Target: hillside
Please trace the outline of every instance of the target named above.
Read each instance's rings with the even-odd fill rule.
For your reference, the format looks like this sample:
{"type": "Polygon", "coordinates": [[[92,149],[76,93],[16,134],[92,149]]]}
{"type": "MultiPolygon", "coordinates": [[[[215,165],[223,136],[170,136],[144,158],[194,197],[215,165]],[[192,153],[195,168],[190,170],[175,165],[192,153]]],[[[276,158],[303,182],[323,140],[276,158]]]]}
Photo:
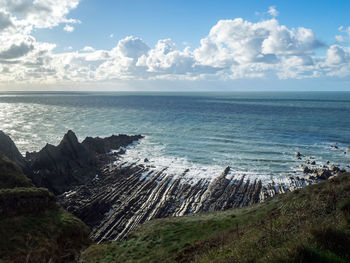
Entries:
{"type": "Polygon", "coordinates": [[[129,234],[127,240],[95,245],[90,246],[83,254],[82,258],[84,262],[183,262],[325,262],[350,262],[350,174],[346,173],[318,184],[312,185],[296,191],[275,197],[263,203],[244,208],[197,215],[154,220],[144,224],[129,234]]]}
{"type": "Polygon", "coordinates": [[[80,251],[90,243],[88,238],[89,230],[81,221],[67,212],[57,205],[54,195],[50,193],[47,189],[34,187],[30,180],[24,176],[21,169],[6,157],[0,155],[0,262],[74,262],[78,258],[80,251]]]}

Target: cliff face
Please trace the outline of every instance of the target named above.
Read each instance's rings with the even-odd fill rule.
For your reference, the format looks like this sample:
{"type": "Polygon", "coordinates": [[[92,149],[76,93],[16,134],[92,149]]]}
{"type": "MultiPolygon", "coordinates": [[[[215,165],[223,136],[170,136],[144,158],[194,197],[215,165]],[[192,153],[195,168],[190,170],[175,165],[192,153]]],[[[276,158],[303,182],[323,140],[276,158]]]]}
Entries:
{"type": "Polygon", "coordinates": [[[99,158],[107,160],[100,167],[98,172],[99,176],[87,184],[78,186],[58,197],[60,203],[68,210],[88,224],[92,228],[91,238],[98,242],[124,239],[136,226],[152,219],[197,214],[203,212],[211,212],[243,207],[262,202],[276,195],[291,191],[327,179],[340,173],[340,169],[332,169],[332,165],[319,169],[327,177],[313,177],[308,178],[290,177],[288,182],[283,184],[272,182],[264,185],[260,180],[252,181],[248,178],[227,176],[231,168],[227,167],[215,180],[201,179],[193,183],[190,178],[186,178],[187,169],[180,175],[167,174],[167,167],[159,171],[146,161],[135,163],[123,162],[123,155],[102,154],[99,158]]]}
{"type": "Polygon", "coordinates": [[[75,132],[69,131],[64,136],[58,146],[47,144],[41,151],[32,153],[27,153],[26,157],[33,172],[33,182],[38,186],[47,188],[56,194],[61,194],[71,189],[75,186],[85,184],[91,181],[96,175],[101,165],[100,154],[105,154],[112,149],[117,149],[130,144],[134,141],[143,137],[141,136],[133,136],[121,135],[104,138],[95,138],[87,137],[81,144],[74,133],[75,132]]]}
{"type": "Polygon", "coordinates": [[[67,132],[58,146],[47,144],[42,150],[37,153],[31,153],[26,156],[32,170],[34,174],[33,181],[35,185],[47,188],[56,194],[62,193],[70,189],[72,186],[86,183],[96,175],[96,163],[97,161],[95,155],[89,150],[79,143],[77,137],[71,130],[67,132]]]}
{"type": "Polygon", "coordinates": [[[113,167],[107,165],[101,170],[98,178],[86,185],[77,187],[71,191],[59,197],[59,202],[68,210],[80,218],[92,228],[91,237],[98,242],[118,239],[122,239],[133,229],[140,224],[151,219],[184,215],[202,212],[223,210],[234,207],[240,207],[259,202],[262,185],[260,181],[250,182],[243,178],[227,179],[226,176],[230,168],[226,168],[222,175],[212,182],[201,180],[192,185],[181,178],[175,178],[166,174],[166,170],[158,171],[153,171],[148,167],[140,165],[121,166],[117,165],[113,167]]]}
{"type": "Polygon", "coordinates": [[[143,137],[122,135],[105,138],[87,138],[80,144],[73,131],[68,131],[58,146],[46,145],[39,153],[28,153],[26,157],[30,167],[33,171],[33,180],[36,185],[46,187],[58,195],[58,200],[61,205],[86,223],[92,229],[91,238],[98,242],[120,239],[124,239],[128,233],[141,223],[157,218],[179,216],[204,212],[210,212],[242,207],[261,202],[277,194],[288,192],[329,178],[343,171],[336,167],[331,165],[321,168],[303,169],[306,178],[290,177],[289,183],[281,184],[272,182],[264,185],[260,180],[251,181],[244,176],[240,177],[227,176],[231,168],[227,167],[215,180],[201,179],[193,183],[191,178],[187,178],[188,169],[181,174],[176,175],[167,173],[167,167],[160,170],[151,165],[147,158],[143,162],[129,163],[124,161],[123,156],[125,149],[119,149],[143,137]]]}
{"type": "Polygon", "coordinates": [[[242,208],[210,213],[203,213],[187,216],[153,220],[141,225],[131,232],[126,240],[92,245],[83,254],[83,262],[114,262],[146,262],[150,263],[167,262],[196,263],[221,262],[238,262],[242,263],[261,262],[283,262],[287,263],[298,262],[304,263],[317,262],[350,262],[350,174],[343,174],[318,184],[311,185],[293,192],[278,196],[263,203],[242,208]]]}
{"type": "Polygon", "coordinates": [[[68,213],[57,204],[55,196],[46,189],[34,187],[30,180],[23,174],[20,168],[6,157],[1,154],[0,162],[0,262],[76,262],[79,256],[80,250],[87,246],[90,242],[89,237],[89,230],[87,226],[77,218],[68,213]]]}
{"type": "Polygon", "coordinates": [[[20,167],[27,176],[31,176],[32,174],[31,167],[30,169],[29,165],[25,159],[21,154],[17,148],[15,144],[10,137],[0,130],[0,154],[2,154],[15,163],[20,167]]]}

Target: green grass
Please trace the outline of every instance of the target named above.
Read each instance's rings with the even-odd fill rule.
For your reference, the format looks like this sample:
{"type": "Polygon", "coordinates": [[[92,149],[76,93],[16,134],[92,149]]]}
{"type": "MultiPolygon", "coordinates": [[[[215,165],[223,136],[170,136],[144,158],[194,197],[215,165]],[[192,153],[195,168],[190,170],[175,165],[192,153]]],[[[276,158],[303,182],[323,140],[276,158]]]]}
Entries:
{"type": "Polygon", "coordinates": [[[89,230],[80,220],[65,211],[61,208],[52,208],[44,211],[35,215],[26,215],[11,217],[0,219],[0,258],[6,262],[49,262],[50,258],[54,262],[68,262],[73,261],[78,257],[80,250],[87,246],[89,242],[88,236],[89,230]]]}
{"type": "Polygon", "coordinates": [[[0,189],[19,187],[32,187],[33,185],[30,179],[29,179],[24,175],[23,174],[22,170],[15,164],[5,157],[0,155],[0,189]]]}
{"type": "Polygon", "coordinates": [[[35,263],[46,262],[76,262],[81,250],[90,244],[88,227],[81,221],[61,208],[56,204],[54,195],[46,189],[33,187],[31,181],[23,175],[21,169],[4,157],[0,157],[0,263],[7,262],[31,262],[35,263]]]}
{"type": "Polygon", "coordinates": [[[90,246],[82,255],[82,259],[86,262],[217,262],[350,262],[350,227],[348,218],[350,213],[350,174],[345,174],[333,180],[304,188],[288,194],[278,196],[264,203],[245,208],[205,214],[156,220],[145,223],[130,234],[128,240],[90,246]]]}

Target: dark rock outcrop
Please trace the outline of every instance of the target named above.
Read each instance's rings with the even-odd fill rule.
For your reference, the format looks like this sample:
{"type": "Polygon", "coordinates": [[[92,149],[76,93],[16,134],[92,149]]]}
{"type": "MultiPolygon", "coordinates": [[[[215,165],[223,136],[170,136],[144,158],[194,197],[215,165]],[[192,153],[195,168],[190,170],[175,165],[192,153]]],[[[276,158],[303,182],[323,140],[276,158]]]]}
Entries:
{"type": "Polygon", "coordinates": [[[221,175],[212,181],[205,179],[199,179],[194,184],[185,178],[188,168],[181,176],[167,175],[166,168],[159,170],[153,169],[151,165],[133,164],[126,164],[120,160],[119,164],[107,164],[101,168],[98,179],[92,181],[86,185],[77,187],[72,190],[58,197],[60,204],[91,227],[92,231],[91,238],[98,242],[125,238],[128,233],[138,225],[151,219],[185,215],[194,213],[216,211],[245,206],[263,201],[269,197],[302,187],[315,181],[291,177],[289,185],[271,183],[263,186],[261,180],[249,181],[243,177],[237,178],[228,175],[230,167],[226,168],[221,175]]]}
{"type": "Polygon", "coordinates": [[[64,136],[62,140],[58,146],[55,146],[48,144],[40,151],[36,153],[27,154],[27,158],[34,173],[34,175],[32,179],[35,185],[47,188],[56,194],[59,194],[69,190],[72,186],[86,183],[90,180],[95,177],[97,168],[96,167],[97,162],[94,154],[84,146],[78,142],[76,135],[71,131],[68,131],[64,136]]]}
{"type": "MultiPolygon", "coordinates": [[[[128,163],[124,161],[122,155],[125,151],[124,147],[143,137],[122,135],[105,138],[94,138],[88,137],[80,144],[73,131],[68,131],[58,146],[46,145],[39,153],[27,153],[27,159],[34,172],[33,180],[36,185],[49,188],[56,194],[61,194],[57,197],[60,204],[92,228],[91,238],[98,242],[125,238],[128,233],[138,225],[151,219],[222,210],[240,207],[264,201],[268,198],[330,178],[342,171],[336,166],[327,166],[319,168],[302,165],[300,167],[307,178],[293,177],[286,183],[277,183],[273,182],[264,184],[259,180],[252,181],[244,176],[236,177],[230,174],[231,168],[227,167],[215,180],[203,179],[192,180],[186,176],[190,172],[188,168],[176,174],[167,173],[167,167],[156,169],[148,158],[143,159],[144,163],[128,163]],[[111,149],[120,151],[111,153],[111,149]]],[[[311,157],[304,161],[312,164],[311,157]]],[[[297,157],[304,156],[299,153],[297,157]]]]}
{"type": "Polygon", "coordinates": [[[129,136],[124,134],[119,134],[121,135],[113,135],[109,137],[103,138],[96,137],[94,138],[90,137],[86,137],[84,141],[82,143],[85,147],[96,153],[101,154],[107,153],[112,150],[116,150],[120,148],[121,147],[125,147],[138,140],[144,137],[140,135],[129,136]]]}
{"type": "Polygon", "coordinates": [[[112,149],[116,149],[124,147],[143,137],[141,136],[113,135],[106,138],[98,138],[87,137],[81,144],[78,140],[73,131],[69,130],[64,136],[58,146],[47,144],[41,151],[32,153],[27,153],[26,158],[30,164],[30,166],[34,173],[32,179],[35,185],[47,188],[56,194],[61,194],[67,191],[78,185],[86,184],[95,178],[102,163],[110,161],[107,154],[112,149]]]}
{"type": "Polygon", "coordinates": [[[24,174],[30,177],[32,175],[32,171],[24,157],[22,155],[17,148],[15,144],[9,136],[7,135],[2,131],[0,131],[0,153],[4,155],[9,159],[15,163],[23,170],[24,174]]]}

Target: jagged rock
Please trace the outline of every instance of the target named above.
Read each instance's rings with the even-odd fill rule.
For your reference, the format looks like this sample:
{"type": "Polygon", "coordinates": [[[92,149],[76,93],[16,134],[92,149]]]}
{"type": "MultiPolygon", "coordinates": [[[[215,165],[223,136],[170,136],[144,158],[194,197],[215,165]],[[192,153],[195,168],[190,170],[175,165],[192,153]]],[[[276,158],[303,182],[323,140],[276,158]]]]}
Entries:
{"type": "Polygon", "coordinates": [[[81,144],[72,131],[68,131],[58,146],[46,145],[39,153],[28,153],[26,157],[35,173],[34,182],[38,185],[47,187],[56,193],[59,201],[66,209],[84,221],[92,229],[91,238],[98,242],[125,238],[127,234],[139,224],[152,219],[173,216],[178,216],[208,211],[215,211],[244,206],[264,201],[272,196],[294,190],[316,182],[320,179],[327,179],[333,174],[329,168],[311,169],[306,166],[300,166],[304,173],[310,175],[308,180],[296,176],[290,178],[290,183],[285,185],[273,182],[265,185],[259,180],[251,181],[244,176],[237,178],[229,175],[231,168],[227,167],[218,177],[211,181],[207,179],[200,179],[194,183],[184,179],[190,169],[186,169],[178,175],[168,175],[166,167],[161,170],[156,170],[154,166],[146,165],[147,158],[141,163],[134,163],[130,164],[116,161],[123,158],[120,155],[126,146],[134,141],[139,140],[142,136],[112,136],[104,139],[87,137],[81,144]],[[120,152],[111,151],[120,149],[120,152]]]}
{"type": "MultiPolygon", "coordinates": [[[[142,136],[113,135],[106,138],[97,138],[88,137],[80,144],[73,131],[69,130],[64,136],[58,146],[47,144],[41,151],[32,153],[27,153],[26,158],[30,164],[31,169],[34,171],[33,182],[38,186],[47,188],[57,194],[61,194],[71,189],[75,186],[87,183],[95,179],[99,168],[102,164],[108,162],[112,157],[107,155],[112,149],[116,149],[127,146],[135,140],[139,140],[142,136]]],[[[123,148],[117,154],[122,154],[123,148]]]]}
{"type": "Polygon", "coordinates": [[[303,155],[299,152],[295,152],[295,156],[298,157],[303,157],[303,155]]]}
{"type": "Polygon", "coordinates": [[[329,168],[331,171],[336,173],[340,171],[340,168],[334,165],[331,165],[329,168]]]}
{"type": "Polygon", "coordinates": [[[302,171],[304,174],[308,174],[313,172],[314,171],[307,166],[303,165],[300,166],[300,167],[302,171]]]}
{"type": "Polygon", "coordinates": [[[31,178],[32,175],[32,171],[24,157],[22,155],[17,148],[15,144],[9,136],[7,135],[2,131],[0,131],[0,152],[4,155],[9,159],[15,163],[22,169],[24,174],[31,178]]]}
{"type": "Polygon", "coordinates": [[[120,148],[121,147],[125,147],[134,142],[144,137],[140,135],[129,136],[124,134],[119,134],[121,135],[113,135],[109,137],[103,138],[96,137],[94,138],[90,137],[86,137],[82,144],[92,151],[97,153],[102,154],[106,153],[112,150],[116,150],[120,148]]]}
{"type": "Polygon", "coordinates": [[[72,186],[86,183],[95,177],[97,169],[96,166],[97,161],[95,155],[83,145],[79,143],[77,137],[72,131],[68,131],[64,136],[58,146],[55,146],[48,144],[40,151],[36,153],[31,153],[26,156],[34,172],[33,182],[38,186],[47,188],[57,194],[59,194],[69,190],[72,186]]]}
{"type": "Polygon", "coordinates": [[[326,169],[318,169],[317,172],[318,177],[322,179],[326,179],[325,180],[329,178],[331,175],[332,177],[332,174],[330,170],[326,169]]]}

